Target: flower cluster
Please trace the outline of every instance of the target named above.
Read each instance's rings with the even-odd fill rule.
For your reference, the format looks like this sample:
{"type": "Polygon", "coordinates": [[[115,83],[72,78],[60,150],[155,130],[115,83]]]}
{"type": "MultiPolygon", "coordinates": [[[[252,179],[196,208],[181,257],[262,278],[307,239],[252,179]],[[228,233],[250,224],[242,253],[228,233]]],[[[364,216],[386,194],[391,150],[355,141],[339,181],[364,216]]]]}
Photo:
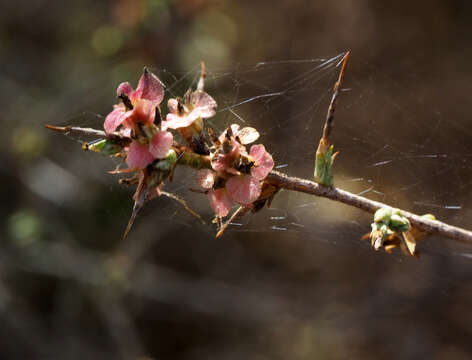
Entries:
{"type": "MultiPolygon", "coordinates": [[[[343,57],[341,70],[333,92],[321,138],[316,152],[314,178],[315,183],[275,172],[267,179],[274,166],[274,160],[262,144],[251,145],[248,152],[246,146],[255,142],[259,137],[258,131],[251,127],[240,128],[238,124],[233,124],[217,136],[210,127],[204,132],[204,120],[216,115],[217,102],[204,91],[205,68],[203,62],[201,77],[195,90],[189,89],[182,98],[172,98],[167,101],[168,112],[164,119],[161,115],[160,105],[165,96],[164,86],[156,76],[146,69],[140,79],[136,90],[127,82],[118,85],[117,94],[120,101],[107,116],[104,123],[105,132],[87,128],[46,125],[51,130],[84,135],[99,136],[98,140],[83,144],[83,149],[113,156],[125,158],[128,169],[118,169],[110,173],[133,173],[132,177],[120,179],[120,183],[137,186],[133,211],[124,235],[126,237],[138,213],[146,202],[160,195],[165,195],[181,203],[188,212],[201,219],[180,197],[161,190],[165,180],[172,179],[176,165],[187,165],[197,169],[197,181],[209,198],[210,204],[216,215],[215,220],[220,226],[216,236],[220,236],[235,217],[250,211],[255,212],[269,205],[280,189],[299,191],[347,203],[365,210],[379,206],[376,202],[357,196],[356,205],[349,200],[354,195],[344,191],[337,191],[333,187],[332,165],[337,153],[330,141],[333,124],[335,104],[340,90],[343,76],[349,56],[349,51],[343,57]],[[178,143],[173,133],[168,130],[176,130],[187,144],[178,143]],[[235,205],[240,205],[223,224],[222,220],[235,205]]],[[[376,251],[383,247],[389,253],[398,246],[406,255],[418,256],[417,243],[432,230],[459,240],[468,240],[472,238],[469,232],[436,221],[432,214],[423,215],[423,219],[386,205],[376,211],[370,233],[363,237],[369,240],[376,251]]]]}
{"type": "Polygon", "coordinates": [[[236,203],[249,208],[261,195],[262,182],[275,165],[271,155],[267,152],[263,144],[252,145],[248,154],[245,146],[257,140],[259,135],[256,129],[248,127],[240,129],[237,124],[233,124],[221,134],[218,138],[214,138],[210,156],[212,170],[206,169],[198,171],[197,178],[199,185],[208,191],[211,206],[218,217],[225,217],[236,203]]]}
{"type": "Polygon", "coordinates": [[[167,165],[166,176],[170,178],[173,166],[177,163],[175,152],[188,159],[192,154],[207,158],[207,167],[197,173],[198,184],[208,193],[211,205],[217,217],[226,217],[233,206],[238,204],[245,208],[251,208],[258,199],[262,199],[264,180],[274,166],[274,161],[262,144],[252,145],[248,152],[245,145],[251,144],[260,137],[256,129],[249,127],[240,128],[235,123],[217,137],[210,128],[207,136],[203,133],[205,119],[216,115],[217,102],[203,90],[202,79],[196,91],[191,89],[181,98],[170,98],[167,103],[168,113],[162,121],[160,106],[165,94],[164,87],[158,78],[145,68],[136,89],[126,82],[119,85],[117,91],[119,102],[105,119],[104,127],[107,134],[118,134],[131,140],[124,150],[129,170],[122,172],[138,172],[139,185],[134,199],[143,198],[143,189],[155,186],[159,194],[159,187],[165,178],[152,173],[162,171],[162,164],[167,165]],[[174,143],[174,135],[168,130],[177,130],[187,142],[186,146],[174,143]],[[172,158],[173,164],[166,164],[172,158]],[[150,179],[160,179],[157,182],[150,179]]]}
{"type": "Polygon", "coordinates": [[[133,140],[127,150],[126,162],[129,168],[141,169],[152,163],[156,159],[164,158],[171,147],[173,142],[173,135],[164,128],[159,128],[159,122],[160,118],[159,105],[162,101],[164,96],[164,89],[159,79],[153,74],[145,68],[144,72],[140,79],[136,90],[127,82],[120,84],[117,89],[117,95],[121,102],[114,106],[114,110],[106,117],[104,124],[104,128],[107,133],[113,132],[119,128],[121,133],[126,136],[130,136],[133,140]]]}

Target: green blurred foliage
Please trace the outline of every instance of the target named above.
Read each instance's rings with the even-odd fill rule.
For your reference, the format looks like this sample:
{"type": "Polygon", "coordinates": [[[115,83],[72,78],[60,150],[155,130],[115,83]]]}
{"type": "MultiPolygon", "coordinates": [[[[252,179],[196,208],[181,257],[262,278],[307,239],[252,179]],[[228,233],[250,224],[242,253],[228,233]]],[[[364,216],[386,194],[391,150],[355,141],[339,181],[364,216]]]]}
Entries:
{"type": "Polygon", "coordinates": [[[34,214],[24,211],[20,211],[11,215],[8,220],[9,228],[9,232],[10,238],[14,241],[16,245],[21,246],[27,246],[39,240],[43,230],[43,225],[40,219],[34,214]]]}

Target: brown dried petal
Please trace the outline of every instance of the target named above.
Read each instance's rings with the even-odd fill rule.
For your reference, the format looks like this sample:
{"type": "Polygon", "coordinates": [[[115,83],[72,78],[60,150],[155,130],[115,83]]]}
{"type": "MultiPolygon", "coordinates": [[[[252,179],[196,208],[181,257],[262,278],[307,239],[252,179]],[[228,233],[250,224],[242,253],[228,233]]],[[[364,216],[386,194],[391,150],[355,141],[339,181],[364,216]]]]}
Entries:
{"type": "Polygon", "coordinates": [[[236,135],[239,139],[241,144],[245,145],[251,143],[255,141],[259,138],[260,134],[259,133],[255,128],[249,127],[244,127],[236,133],[236,135]]]}

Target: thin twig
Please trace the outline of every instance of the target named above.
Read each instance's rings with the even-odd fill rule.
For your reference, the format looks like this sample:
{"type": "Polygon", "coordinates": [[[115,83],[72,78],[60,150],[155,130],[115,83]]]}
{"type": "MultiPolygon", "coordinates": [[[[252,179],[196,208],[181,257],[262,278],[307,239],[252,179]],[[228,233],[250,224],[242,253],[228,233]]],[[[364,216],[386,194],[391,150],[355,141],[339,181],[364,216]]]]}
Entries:
{"type": "Polygon", "coordinates": [[[333,127],[334,119],[334,115],[336,103],[339,93],[345,71],[348,61],[350,54],[349,50],[345,55],[342,61],[342,67],[339,74],[338,79],[334,86],[332,98],[328,108],[325,124],[323,130],[323,138],[328,139],[331,133],[333,127]]]}
{"type": "MultiPolygon", "coordinates": [[[[326,187],[318,184],[312,181],[295,177],[290,177],[280,172],[272,171],[268,176],[265,181],[270,184],[282,189],[306,193],[317,196],[324,197],[353,206],[370,213],[374,213],[378,209],[390,205],[375,201],[366,198],[335,187],[326,187]]],[[[411,225],[420,230],[433,234],[438,234],[448,238],[467,243],[472,245],[472,232],[461,228],[449,225],[440,221],[432,221],[407,211],[401,210],[402,214],[410,221],[411,225]]],[[[88,128],[72,127],[58,127],[47,125],[46,127],[49,129],[66,133],[95,136],[107,138],[111,136],[117,136],[121,139],[128,139],[116,134],[106,134],[105,132],[88,128]]],[[[179,160],[179,164],[184,164],[198,169],[210,167],[208,156],[203,156],[183,151],[187,154],[191,154],[192,161],[183,162],[179,160]]]]}
{"type": "Polygon", "coordinates": [[[243,209],[242,205],[241,207],[240,205],[233,213],[229,219],[222,225],[216,235],[216,239],[217,238],[221,237],[228,226],[234,219],[243,209]]]}
{"type": "Polygon", "coordinates": [[[67,126],[61,127],[63,126],[57,126],[46,124],[45,127],[50,130],[64,133],[67,135],[86,136],[102,138],[111,140],[117,144],[124,146],[126,146],[133,140],[118,133],[107,133],[101,130],[97,130],[92,128],[87,128],[67,126]]]}
{"type": "Polygon", "coordinates": [[[182,198],[175,194],[160,190],[160,194],[168,197],[178,202],[183,206],[185,210],[198,219],[205,225],[206,224],[202,217],[195,211],[189,207],[186,201],[182,198]]]}
{"type": "MultiPolygon", "coordinates": [[[[272,171],[266,179],[267,182],[282,189],[306,193],[317,196],[324,197],[355,207],[370,213],[374,213],[378,209],[389,205],[366,198],[335,187],[328,187],[320,185],[312,181],[295,177],[291,177],[276,171],[272,171]]],[[[461,228],[450,225],[440,221],[427,219],[413,213],[407,211],[401,210],[401,214],[407,218],[413,227],[431,234],[438,234],[465,243],[472,244],[472,232],[461,228]]]]}

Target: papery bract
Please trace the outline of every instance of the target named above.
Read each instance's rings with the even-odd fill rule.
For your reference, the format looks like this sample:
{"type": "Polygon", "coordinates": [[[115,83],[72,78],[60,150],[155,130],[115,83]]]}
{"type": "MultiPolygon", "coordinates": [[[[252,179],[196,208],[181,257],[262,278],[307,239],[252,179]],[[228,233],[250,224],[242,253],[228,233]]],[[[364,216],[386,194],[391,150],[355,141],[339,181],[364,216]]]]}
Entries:
{"type": "Polygon", "coordinates": [[[231,140],[231,147],[227,153],[218,153],[214,155],[211,161],[211,165],[213,169],[218,172],[238,173],[236,169],[233,168],[233,164],[240,154],[240,146],[235,140],[231,140]]]}
{"type": "Polygon", "coordinates": [[[164,89],[159,79],[153,74],[145,68],[143,74],[139,81],[138,86],[135,91],[130,84],[126,82],[119,85],[117,89],[117,96],[125,95],[129,100],[132,108],[127,108],[126,104],[122,103],[114,106],[114,110],[107,115],[104,124],[105,131],[109,133],[114,131],[121,125],[127,128],[133,129],[137,123],[150,124],[154,123],[155,109],[160,103],[164,96],[164,89]]]}
{"type": "Polygon", "coordinates": [[[196,180],[198,185],[203,188],[206,189],[210,189],[213,187],[215,180],[216,175],[215,172],[209,169],[202,169],[196,172],[196,180]]]}
{"type": "Polygon", "coordinates": [[[166,121],[162,123],[164,128],[178,129],[187,127],[193,124],[193,122],[199,118],[208,118],[214,116],[216,112],[217,104],[213,98],[205,92],[201,90],[198,90],[193,92],[189,95],[188,100],[185,104],[182,104],[182,109],[179,109],[179,104],[177,99],[169,99],[168,104],[169,113],[166,117],[166,121]]]}
{"type": "Polygon", "coordinates": [[[134,91],[133,87],[132,86],[129,82],[123,82],[117,87],[117,91],[116,92],[118,97],[122,95],[123,94],[129,97],[131,97],[131,96],[134,91]]]}
{"type": "Polygon", "coordinates": [[[173,137],[171,133],[166,131],[158,131],[149,142],[149,144],[142,144],[135,140],[130,144],[127,155],[126,162],[129,168],[143,168],[150,164],[157,158],[164,158],[171,147],[173,143],[173,137]]]}
{"type": "Polygon", "coordinates": [[[196,91],[192,92],[189,103],[193,106],[192,112],[194,112],[203,118],[208,118],[214,116],[216,113],[217,104],[215,100],[211,96],[205,92],[201,90],[196,91]]]}
{"type": "MultiPolygon", "coordinates": [[[[255,141],[259,138],[260,134],[255,128],[249,127],[245,127],[241,129],[238,124],[231,124],[229,129],[231,129],[232,137],[238,140],[242,145],[246,145],[251,143],[255,141]]],[[[227,135],[228,129],[226,129],[219,137],[219,141],[222,143],[227,135]]]]}
{"type": "Polygon", "coordinates": [[[252,143],[258,139],[260,135],[258,131],[254,128],[250,127],[245,127],[238,131],[236,135],[240,142],[240,143],[244,145],[252,143]]]}
{"type": "Polygon", "coordinates": [[[226,137],[229,129],[231,130],[231,134],[237,133],[239,130],[240,126],[237,124],[232,124],[220,134],[218,138],[219,142],[222,143],[224,142],[226,137]]]}
{"type": "Polygon", "coordinates": [[[261,192],[261,185],[260,181],[249,175],[240,175],[238,176],[234,176],[227,180],[225,187],[227,191],[233,200],[238,203],[242,205],[248,205],[252,203],[257,200],[261,192]]]}
{"type": "Polygon", "coordinates": [[[131,129],[137,130],[136,126],[138,123],[150,126],[153,124],[155,115],[155,106],[153,106],[152,102],[147,100],[138,98],[134,103],[134,107],[130,115],[125,118],[122,122],[123,127],[131,129]]]}
{"type": "Polygon", "coordinates": [[[145,68],[141,77],[139,81],[138,86],[135,91],[131,94],[130,98],[132,102],[139,98],[147,100],[151,102],[154,107],[161,103],[163,99],[164,95],[164,89],[162,84],[158,78],[151,72],[146,68],[145,68]]]}
{"type": "Polygon", "coordinates": [[[255,162],[255,166],[251,167],[251,175],[255,178],[259,180],[265,179],[270,172],[274,166],[274,162],[272,157],[265,149],[264,145],[259,144],[251,146],[250,152],[250,156],[252,157],[255,162]]]}
{"type": "Polygon", "coordinates": [[[171,147],[173,143],[173,137],[171,133],[167,131],[158,131],[151,140],[149,144],[149,152],[156,158],[164,158],[171,147]]]}
{"type": "Polygon", "coordinates": [[[127,111],[124,105],[122,104],[117,104],[119,105],[114,105],[114,110],[108,114],[105,120],[104,124],[104,128],[107,133],[110,133],[116,130],[116,128],[120,125],[125,121],[127,117],[131,116],[132,112],[133,111],[127,111]]]}
{"type": "Polygon", "coordinates": [[[129,168],[143,168],[150,164],[154,159],[153,155],[149,151],[149,146],[145,144],[142,144],[137,141],[133,141],[130,145],[127,153],[126,162],[129,168]]]}
{"type": "Polygon", "coordinates": [[[210,204],[213,210],[217,216],[221,217],[225,217],[229,213],[230,209],[234,206],[234,202],[227,192],[225,188],[220,188],[215,190],[209,190],[208,194],[210,199],[210,204]]]}

